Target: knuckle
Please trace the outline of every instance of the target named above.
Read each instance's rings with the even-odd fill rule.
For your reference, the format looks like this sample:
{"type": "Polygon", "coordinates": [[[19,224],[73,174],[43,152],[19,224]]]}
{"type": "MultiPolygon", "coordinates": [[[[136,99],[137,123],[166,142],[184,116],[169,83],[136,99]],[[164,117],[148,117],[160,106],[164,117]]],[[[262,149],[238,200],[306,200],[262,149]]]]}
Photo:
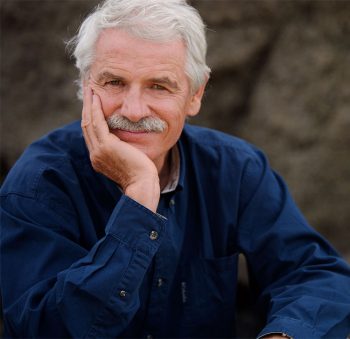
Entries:
{"type": "Polygon", "coordinates": [[[100,163],[96,161],[92,160],[91,162],[93,169],[97,172],[101,172],[102,168],[100,163]]]}
{"type": "Polygon", "coordinates": [[[85,129],[86,128],[87,128],[90,123],[88,120],[82,120],[81,123],[81,128],[85,129]]]}
{"type": "Polygon", "coordinates": [[[91,162],[93,167],[96,168],[100,167],[101,159],[99,155],[96,151],[94,151],[90,153],[90,160],[91,162]]]}
{"type": "Polygon", "coordinates": [[[98,129],[98,125],[96,121],[93,121],[92,124],[93,129],[96,131],[98,129]]]}
{"type": "Polygon", "coordinates": [[[103,143],[101,143],[91,152],[90,153],[90,160],[94,169],[102,170],[106,157],[106,153],[105,146],[103,143]]]}

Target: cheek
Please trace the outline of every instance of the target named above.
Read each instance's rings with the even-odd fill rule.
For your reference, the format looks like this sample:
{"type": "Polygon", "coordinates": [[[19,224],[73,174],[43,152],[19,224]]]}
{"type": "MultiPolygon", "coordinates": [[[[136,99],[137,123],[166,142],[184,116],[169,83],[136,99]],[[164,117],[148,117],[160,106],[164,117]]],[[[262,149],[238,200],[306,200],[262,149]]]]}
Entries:
{"type": "Polygon", "coordinates": [[[185,119],[186,113],[186,106],[183,100],[176,98],[164,99],[166,98],[162,98],[152,102],[150,106],[160,117],[168,121],[169,124],[175,125],[179,123],[185,119]]]}
{"type": "Polygon", "coordinates": [[[170,116],[167,119],[168,126],[167,139],[168,139],[170,143],[175,143],[180,136],[184,126],[185,120],[184,115],[175,114],[170,116]]]}
{"type": "Polygon", "coordinates": [[[95,92],[100,98],[101,99],[102,109],[105,117],[109,117],[111,115],[117,110],[118,106],[119,106],[117,97],[115,96],[110,95],[103,90],[99,89],[98,88],[95,92]]]}

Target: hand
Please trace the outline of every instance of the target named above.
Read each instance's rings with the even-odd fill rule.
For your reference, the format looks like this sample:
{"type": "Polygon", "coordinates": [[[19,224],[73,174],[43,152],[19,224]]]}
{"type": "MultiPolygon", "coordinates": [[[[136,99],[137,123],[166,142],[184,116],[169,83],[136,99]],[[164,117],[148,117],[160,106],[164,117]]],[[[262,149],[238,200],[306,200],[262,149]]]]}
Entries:
{"type": "Polygon", "coordinates": [[[143,152],[123,141],[110,132],[103,113],[100,99],[97,94],[93,94],[91,88],[87,86],[84,89],[84,94],[81,126],[83,131],[84,138],[90,154],[90,158],[93,168],[98,172],[103,174],[118,184],[126,195],[155,212],[159,203],[160,189],[158,172],[154,164],[143,152]]]}

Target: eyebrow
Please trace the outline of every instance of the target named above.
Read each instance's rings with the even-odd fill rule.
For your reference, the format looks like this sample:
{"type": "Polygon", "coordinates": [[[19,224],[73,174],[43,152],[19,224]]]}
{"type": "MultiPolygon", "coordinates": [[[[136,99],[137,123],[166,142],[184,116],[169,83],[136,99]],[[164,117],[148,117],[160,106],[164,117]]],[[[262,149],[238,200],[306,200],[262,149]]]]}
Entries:
{"type": "Polygon", "coordinates": [[[106,79],[123,80],[124,80],[124,78],[120,76],[113,74],[107,71],[105,71],[98,75],[97,79],[99,82],[106,79]]]}
{"type": "MultiPolygon", "coordinates": [[[[166,85],[175,90],[179,89],[178,82],[171,80],[169,77],[165,76],[163,77],[155,77],[148,80],[149,82],[153,82],[162,85],[166,85]]],[[[123,77],[116,75],[107,71],[105,71],[98,75],[98,79],[97,79],[99,82],[106,79],[111,79],[125,81],[123,77]]]]}

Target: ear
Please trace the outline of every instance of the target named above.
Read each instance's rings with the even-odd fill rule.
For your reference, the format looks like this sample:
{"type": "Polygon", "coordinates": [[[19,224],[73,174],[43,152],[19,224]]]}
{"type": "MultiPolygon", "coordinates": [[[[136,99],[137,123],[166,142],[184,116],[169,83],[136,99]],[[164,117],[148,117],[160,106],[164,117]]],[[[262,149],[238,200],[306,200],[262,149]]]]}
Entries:
{"type": "Polygon", "coordinates": [[[187,112],[187,116],[192,117],[190,116],[194,116],[198,114],[200,110],[202,98],[203,97],[207,82],[208,82],[208,79],[207,79],[192,96],[190,100],[189,106],[187,112]]]}

